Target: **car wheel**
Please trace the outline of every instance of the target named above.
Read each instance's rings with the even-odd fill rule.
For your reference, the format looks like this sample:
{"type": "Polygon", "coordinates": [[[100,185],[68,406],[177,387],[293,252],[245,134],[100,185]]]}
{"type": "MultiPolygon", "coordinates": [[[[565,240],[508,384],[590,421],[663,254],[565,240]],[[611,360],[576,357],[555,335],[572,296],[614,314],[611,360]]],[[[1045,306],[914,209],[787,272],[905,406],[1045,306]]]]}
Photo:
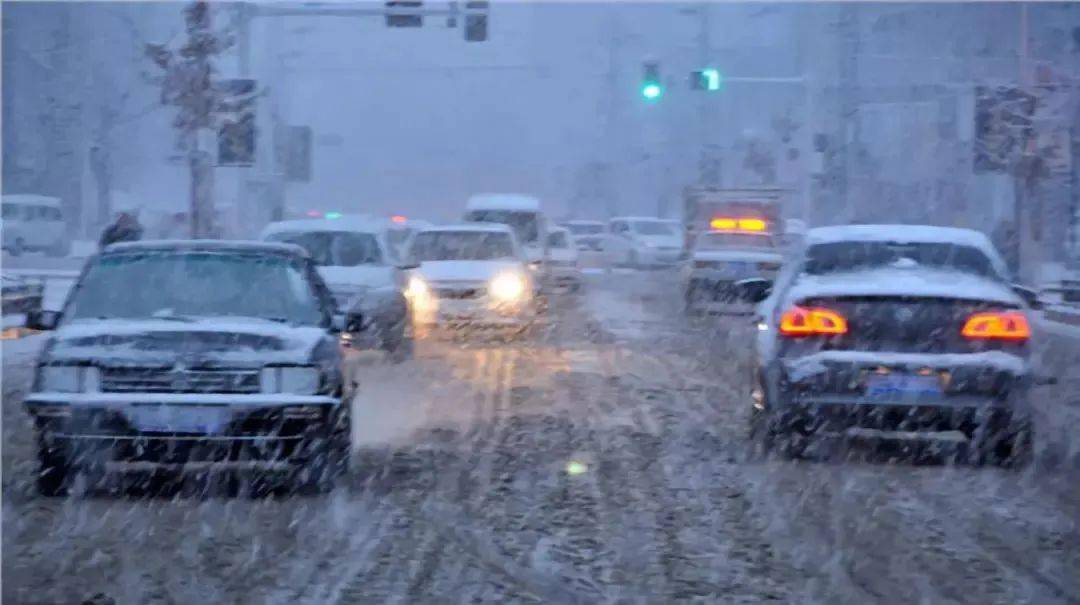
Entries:
{"type": "Polygon", "coordinates": [[[304,465],[295,471],[293,482],[302,493],[319,494],[327,493],[333,490],[338,478],[348,474],[351,450],[351,415],[345,406],[336,422],[331,435],[326,439],[319,439],[307,445],[316,453],[304,465]]]}
{"type": "Polygon", "coordinates": [[[67,496],[73,473],[66,455],[57,448],[50,448],[39,435],[38,442],[38,450],[39,470],[36,480],[38,492],[42,495],[48,497],[67,496]]]}

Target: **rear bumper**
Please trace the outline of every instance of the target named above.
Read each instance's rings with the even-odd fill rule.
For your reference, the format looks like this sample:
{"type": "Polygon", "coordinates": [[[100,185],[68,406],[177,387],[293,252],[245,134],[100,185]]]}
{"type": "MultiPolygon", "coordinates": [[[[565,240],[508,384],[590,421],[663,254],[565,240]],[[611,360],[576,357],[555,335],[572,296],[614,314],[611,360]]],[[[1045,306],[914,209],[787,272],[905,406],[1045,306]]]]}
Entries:
{"type": "Polygon", "coordinates": [[[977,427],[986,425],[1005,426],[1021,425],[1029,422],[1031,414],[1027,398],[1032,379],[1023,360],[1015,358],[1013,363],[988,363],[982,354],[930,355],[914,355],[884,354],[880,357],[867,353],[851,355],[851,360],[809,361],[805,358],[775,363],[769,370],[765,380],[769,406],[781,417],[793,422],[812,422],[833,431],[855,428],[889,431],[960,431],[970,436],[977,427]],[[938,386],[930,390],[908,392],[870,391],[869,382],[880,374],[899,376],[919,376],[938,386]]]}

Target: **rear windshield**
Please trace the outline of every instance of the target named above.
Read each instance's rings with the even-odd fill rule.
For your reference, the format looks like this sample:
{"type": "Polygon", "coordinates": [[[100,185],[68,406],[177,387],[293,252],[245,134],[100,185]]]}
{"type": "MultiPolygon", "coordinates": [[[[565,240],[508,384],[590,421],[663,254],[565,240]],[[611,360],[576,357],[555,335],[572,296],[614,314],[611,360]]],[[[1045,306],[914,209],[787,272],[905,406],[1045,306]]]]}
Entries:
{"type": "Polygon", "coordinates": [[[676,234],[676,228],[673,224],[657,221],[632,221],[631,224],[634,231],[639,234],[644,235],[658,235],[667,236],[676,234]]]}
{"type": "Polygon", "coordinates": [[[981,250],[970,246],[947,243],[903,243],[879,242],[835,242],[812,245],[807,250],[804,271],[812,275],[846,272],[894,266],[917,266],[960,271],[985,277],[999,278],[990,260],[981,250]]]}
{"type": "Polygon", "coordinates": [[[410,251],[410,259],[417,263],[435,261],[468,260],[495,260],[515,257],[512,239],[508,233],[503,233],[480,231],[434,231],[418,233],[413,240],[410,251]]]}
{"type": "Polygon", "coordinates": [[[315,264],[321,266],[342,266],[377,265],[385,262],[375,235],[368,233],[345,231],[338,232],[330,231],[279,233],[268,236],[267,240],[296,244],[306,249],[315,264]]]}

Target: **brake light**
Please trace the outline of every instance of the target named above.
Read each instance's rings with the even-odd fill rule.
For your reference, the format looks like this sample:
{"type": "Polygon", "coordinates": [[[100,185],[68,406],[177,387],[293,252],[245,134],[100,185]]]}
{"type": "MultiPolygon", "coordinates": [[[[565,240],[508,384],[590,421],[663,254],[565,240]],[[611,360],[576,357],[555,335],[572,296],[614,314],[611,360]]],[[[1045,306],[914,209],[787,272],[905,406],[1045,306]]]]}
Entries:
{"type": "Polygon", "coordinates": [[[710,220],[710,226],[711,230],[728,231],[759,232],[763,232],[767,230],[767,223],[764,219],[756,218],[716,217],[710,220]]]}
{"type": "Polygon", "coordinates": [[[766,223],[764,220],[756,218],[744,218],[738,220],[738,228],[745,231],[765,231],[766,227],[766,223]]]}
{"type": "Polygon", "coordinates": [[[398,224],[404,224],[407,220],[405,216],[401,215],[393,215],[390,219],[393,223],[398,224]]]}
{"type": "Polygon", "coordinates": [[[964,324],[961,335],[969,339],[988,339],[1025,340],[1029,338],[1031,333],[1029,325],[1025,315],[1019,311],[1004,311],[1000,312],[982,312],[971,315],[964,324]]]}
{"type": "Polygon", "coordinates": [[[782,315],[779,330],[781,334],[789,336],[834,335],[844,334],[848,332],[847,320],[840,314],[832,310],[821,308],[806,308],[794,306],[782,315]]]}
{"type": "Polygon", "coordinates": [[[710,221],[710,227],[715,230],[732,230],[736,229],[738,225],[738,221],[733,218],[715,218],[710,221]]]}

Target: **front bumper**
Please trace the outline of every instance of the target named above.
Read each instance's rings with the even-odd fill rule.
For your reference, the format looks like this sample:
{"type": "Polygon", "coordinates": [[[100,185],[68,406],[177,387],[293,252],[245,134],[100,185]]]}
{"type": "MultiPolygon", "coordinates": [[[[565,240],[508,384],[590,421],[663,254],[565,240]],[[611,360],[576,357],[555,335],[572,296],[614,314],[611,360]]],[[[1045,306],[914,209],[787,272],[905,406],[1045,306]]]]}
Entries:
{"type": "Polygon", "coordinates": [[[454,299],[440,298],[435,300],[427,307],[414,309],[415,320],[421,325],[446,325],[457,324],[503,326],[518,326],[527,324],[533,321],[536,315],[535,306],[532,300],[517,303],[495,304],[486,295],[472,299],[454,299]]]}
{"type": "Polygon", "coordinates": [[[95,465],[110,471],[133,471],[163,468],[190,471],[214,469],[281,470],[308,461],[331,436],[343,413],[342,401],[331,396],[107,393],[58,393],[40,392],[31,394],[24,400],[45,447],[54,452],[61,452],[76,466],[95,465]],[[213,422],[196,427],[189,421],[199,414],[214,418],[213,422]],[[176,422],[161,422],[159,418],[171,418],[176,422]]]}

